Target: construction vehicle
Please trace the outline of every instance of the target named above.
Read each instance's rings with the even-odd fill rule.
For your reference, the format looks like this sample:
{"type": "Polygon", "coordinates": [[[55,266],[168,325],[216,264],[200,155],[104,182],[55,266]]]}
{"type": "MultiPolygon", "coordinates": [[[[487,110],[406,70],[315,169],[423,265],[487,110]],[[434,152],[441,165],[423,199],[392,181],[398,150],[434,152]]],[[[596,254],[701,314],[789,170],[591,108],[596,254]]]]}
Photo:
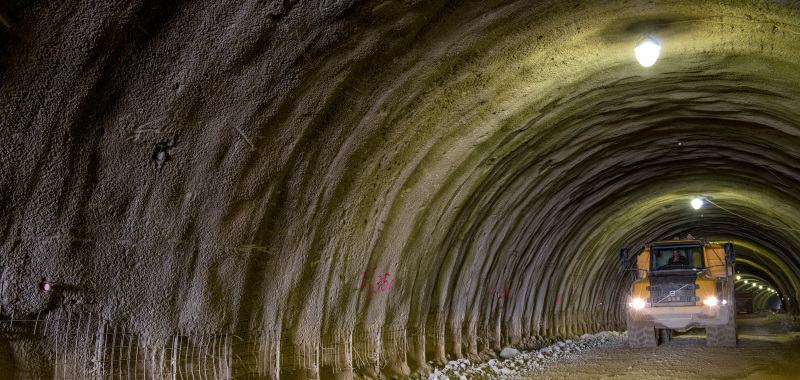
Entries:
{"type": "MultiPolygon", "coordinates": [[[[673,331],[684,332],[694,328],[706,328],[707,346],[736,346],[737,341],[734,281],[735,252],[732,242],[722,245],[709,243],[701,239],[662,241],[647,244],[636,260],[636,281],[631,285],[627,314],[627,331],[629,344],[634,347],[655,346],[672,338],[673,331]]],[[[627,249],[623,248],[620,253],[621,265],[627,269],[631,266],[627,249]]]]}

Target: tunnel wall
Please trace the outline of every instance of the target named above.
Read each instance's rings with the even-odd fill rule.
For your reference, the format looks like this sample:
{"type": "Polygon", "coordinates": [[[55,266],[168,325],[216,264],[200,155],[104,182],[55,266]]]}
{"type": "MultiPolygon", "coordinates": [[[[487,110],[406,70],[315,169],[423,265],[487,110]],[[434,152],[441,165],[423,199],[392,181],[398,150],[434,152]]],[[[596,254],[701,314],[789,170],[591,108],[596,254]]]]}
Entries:
{"type": "Polygon", "coordinates": [[[740,1],[723,4],[619,2],[370,2],[325,0],[320,2],[246,1],[235,5],[212,2],[5,2],[0,64],[2,111],[0,214],[3,337],[0,347],[18,372],[65,376],[57,364],[79,354],[108,364],[127,351],[154,358],[131,363],[134,368],[178,368],[202,354],[213,358],[210,371],[242,371],[263,376],[317,376],[324,373],[408,376],[455,357],[485,358],[506,345],[530,347],[549,339],[624,327],[625,292],[634,275],[617,268],[616,251],[625,245],[637,253],[646,242],[685,234],[746,242],[765,255],[787,294],[798,294],[797,238],[798,136],[798,8],[791,4],[740,1]],[[645,70],[632,59],[631,48],[646,30],[663,40],[662,60],[645,70]],[[704,195],[731,209],[687,210],[689,198],[704,195]],[[95,338],[53,348],[52,343],[76,328],[95,338]],[[54,284],[51,293],[38,290],[42,280],[54,284]],[[40,325],[57,326],[47,335],[40,325]]]}

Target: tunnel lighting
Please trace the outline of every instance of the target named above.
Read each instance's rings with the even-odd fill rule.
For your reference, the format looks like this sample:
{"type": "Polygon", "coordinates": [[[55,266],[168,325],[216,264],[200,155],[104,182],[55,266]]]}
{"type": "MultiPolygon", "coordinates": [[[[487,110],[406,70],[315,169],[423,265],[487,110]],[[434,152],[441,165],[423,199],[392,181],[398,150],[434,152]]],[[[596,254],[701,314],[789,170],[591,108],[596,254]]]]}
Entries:
{"type": "Polygon", "coordinates": [[[629,302],[629,306],[635,309],[640,309],[644,308],[645,304],[645,302],[643,299],[635,298],[635,300],[634,298],[630,304],[629,302]]]}
{"type": "Polygon", "coordinates": [[[748,282],[748,280],[745,280],[744,283],[747,284],[748,282]]]}
{"type": "Polygon", "coordinates": [[[694,209],[700,209],[703,205],[703,200],[699,198],[696,198],[691,201],[691,204],[694,209]]]}
{"type": "Polygon", "coordinates": [[[653,38],[647,37],[634,49],[636,58],[643,67],[650,67],[655,63],[659,56],[661,47],[653,38]]]}
{"type": "Polygon", "coordinates": [[[737,274],[736,278],[737,280],[741,280],[741,276],[738,276],[737,274]]]}
{"type": "Polygon", "coordinates": [[[709,297],[705,299],[703,303],[708,306],[716,306],[718,301],[716,297],[709,297]]]}
{"type": "Polygon", "coordinates": [[[759,289],[763,289],[763,286],[759,286],[759,289]]]}

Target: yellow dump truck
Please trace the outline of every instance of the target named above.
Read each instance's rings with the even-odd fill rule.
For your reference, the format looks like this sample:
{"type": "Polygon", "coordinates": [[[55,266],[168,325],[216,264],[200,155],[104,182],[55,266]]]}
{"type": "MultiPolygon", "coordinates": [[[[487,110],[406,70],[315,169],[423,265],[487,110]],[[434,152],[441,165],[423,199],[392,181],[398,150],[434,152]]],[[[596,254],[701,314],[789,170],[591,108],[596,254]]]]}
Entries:
{"type": "MultiPolygon", "coordinates": [[[[636,347],[655,346],[672,338],[672,331],[683,332],[693,328],[705,328],[708,346],[735,346],[737,342],[735,298],[734,293],[734,274],[735,256],[733,243],[711,244],[702,239],[661,241],[648,244],[636,260],[637,277],[630,290],[627,314],[627,326],[629,345],[636,347]]],[[[627,249],[623,248],[620,253],[622,266],[630,269],[631,263],[627,249]]]]}

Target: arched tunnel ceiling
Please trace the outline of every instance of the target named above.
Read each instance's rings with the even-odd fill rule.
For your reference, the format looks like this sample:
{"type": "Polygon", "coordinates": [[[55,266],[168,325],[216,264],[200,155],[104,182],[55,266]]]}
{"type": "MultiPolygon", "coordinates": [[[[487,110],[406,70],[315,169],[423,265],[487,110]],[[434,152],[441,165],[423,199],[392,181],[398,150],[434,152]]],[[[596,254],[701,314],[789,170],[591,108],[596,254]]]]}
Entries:
{"type": "MultiPolygon", "coordinates": [[[[618,271],[615,252],[624,245],[636,250],[646,242],[685,234],[741,243],[740,263],[771,275],[780,291],[799,299],[800,143],[800,9],[796,3],[744,1],[704,4],[689,2],[365,1],[246,1],[234,6],[215,2],[1,2],[4,21],[0,62],[3,136],[0,196],[4,310],[30,315],[68,302],[97,307],[110,320],[126,321],[133,330],[156,336],[180,329],[213,331],[276,329],[295,342],[318,342],[321,336],[373,326],[427,329],[435,361],[531,336],[560,335],[620,326],[626,288],[634,276],[618,271]],[[633,59],[632,48],[645,31],[663,44],[661,59],[645,69],[633,59]],[[369,292],[363,278],[378,273],[394,281],[391,290],[369,292]],[[56,298],[32,290],[43,278],[63,285],[56,298]],[[709,205],[696,212],[687,206],[694,196],[706,197],[728,211],[709,205]]],[[[400,374],[426,366],[425,338],[411,338],[407,362],[389,365],[400,374]]]]}

